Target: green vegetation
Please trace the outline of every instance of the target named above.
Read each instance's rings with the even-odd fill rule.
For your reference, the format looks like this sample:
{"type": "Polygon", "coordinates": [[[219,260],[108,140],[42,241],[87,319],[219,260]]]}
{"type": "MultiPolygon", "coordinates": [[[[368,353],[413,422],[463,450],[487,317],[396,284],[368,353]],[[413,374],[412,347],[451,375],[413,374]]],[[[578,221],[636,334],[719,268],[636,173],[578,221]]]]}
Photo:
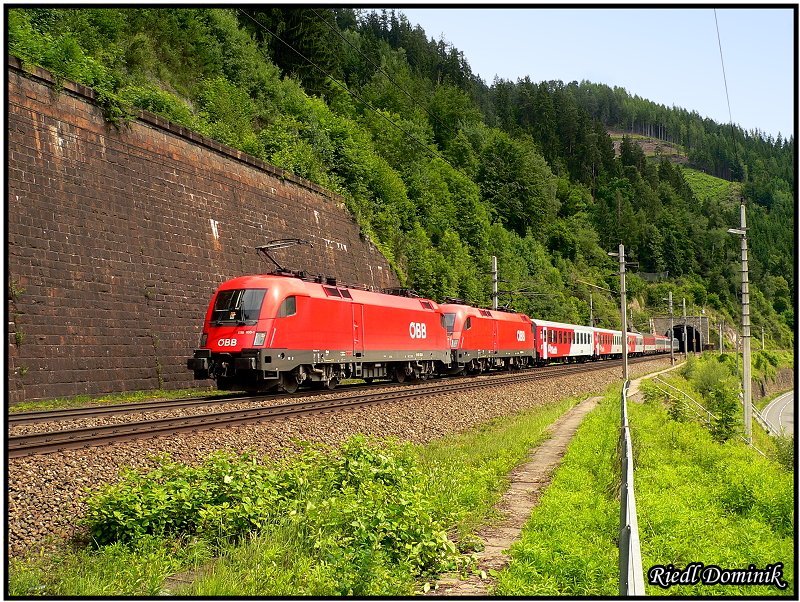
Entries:
{"type": "MultiPolygon", "coordinates": [[[[677,394],[671,396],[664,393],[654,383],[646,381],[641,388],[649,404],[663,403],[670,418],[678,422],[693,422],[705,427],[715,441],[743,441],[743,411],[739,400],[740,378],[737,374],[736,358],[728,354],[722,355],[707,353],[698,358],[690,356],[682,369],[662,378],[669,384],[700,404],[701,408],[677,394]],[[709,416],[707,412],[713,413],[714,417],[709,416]]],[[[753,445],[767,456],[788,470],[794,470],[793,438],[777,438],[769,435],[754,421],[752,427],[753,445]]],[[[759,352],[753,354],[753,380],[773,378],[777,368],[791,367],[794,358],[787,352],[759,352]]]]}
{"type": "Polygon", "coordinates": [[[691,168],[685,168],[683,171],[683,176],[687,183],[691,188],[698,201],[702,203],[712,202],[718,199],[728,199],[733,203],[737,202],[740,188],[730,181],[719,178],[691,168]]]}
{"type": "Polygon", "coordinates": [[[521,539],[512,546],[510,565],[498,574],[494,595],[531,597],[548,596],[582,597],[587,596],[614,597],[618,595],[617,548],[615,539],[619,529],[618,472],[614,470],[619,427],[619,387],[606,396],[600,406],[584,419],[553,479],[523,530],[521,539]]]}
{"type": "Polygon", "coordinates": [[[731,324],[737,314],[738,241],[725,230],[738,224],[739,194],[747,200],[751,259],[751,308],[754,324],[765,324],[772,346],[790,347],[793,340],[794,141],[735,129],[733,142],[729,128],[682,109],[664,107],[602,84],[495,80],[490,87],[473,75],[463,54],[443,40],[435,41],[397,12],[310,8],[153,8],[12,8],[7,13],[9,54],[95,88],[110,120],[122,120],[137,108],[145,109],[277,165],[341,194],[364,232],[388,258],[403,283],[436,300],[453,295],[484,306],[490,302],[489,257],[497,255],[505,291],[501,302],[542,318],[580,323],[589,322],[589,292],[593,292],[595,321],[602,326],[619,327],[613,297],[583,283],[616,290],[615,263],[605,254],[621,242],[643,272],[669,273],[669,282],[651,283],[631,275],[628,294],[649,310],[634,315],[634,324],[645,330],[647,316],[662,307],[665,289],[731,324]],[[695,169],[738,181],[730,184],[643,154],[634,135],[655,137],[683,149],[695,169]],[[616,158],[607,129],[627,130],[616,158]]]}
{"type": "Polygon", "coordinates": [[[118,404],[167,399],[173,399],[221,394],[221,392],[210,389],[175,389],[167,390],[163,389],[94,395],[80,395],[62,398],[57,398],[17,403],[8,408],[8,413],[43,410],[50,410],[85,406],[89,404],[118,404]]]}
{"type": "MultiPolygon", "coordinates": [[[[629,409],[635,460],[635,486],[644,570],[656,564],[685,568],[692,561],[727,568],[747,568],[750,563],[762,569],[779,561],[784,563],[783,578],[791,586],[785,591],[765,586],[678,585],[667,590],[648,584],[647,595],[710,596],[793,596],[796,585],[792,580],[794,562],[793,525],[794,492],[792,472],[773,460],[766,459],[733,438],[725,443],[716,442],[709,430],[694,421],[675,421],[658,396],[650,395],[645,405],[631,403],[629,409]]],[[[590,596],[613,597],[617,596],[617,538],[619,526],[619,477],[613,467],[618,434],[619,394],[616,390],[583,422],[552,482],[524,529],[522,539],[511,548],[512,562],[498,576],[495,594],[519,596],[590,596]]]]}
{"type": "Polygon", "coordinates": [[[630,419],[634,427],[634,447],[637,458],[635,482],[644,567],[673,564],[681,569],[693,561],[728,568],[746,568],[751,564],[762,569],[777,562],[784,563],[783,577],[791,587],[783,591],[768,586],[679,585],[666,590],[656,586],[647,586],[647,595],[708,596],[793,596],[796,586],[792,579],[794,562],[793,519],[794,498],[793,475],[774,461],[763,458],[740,442],[716,443],[706,428],[693,422],[680,423],[670,420],[661,403],[649,403],[645,406],[632,405],[630,419]]]}
{"type": "Polygon", "coordinates": [[[177,572],[197,571],[175,594],[196,596],[241,595],[408,595],[441,570],[470,570],[469,559],[456,553],[473,550],[475,529],[491,515],[511,469],[546,437],[545,428],[577,401],[570,399],[486,424],[473,432],[448,437],[421,448],[355,437],[336,449],[307,446],[278,463],[265,463],[251,456],[215,455],[197,467],[189,467],[161,458],[156,469],[147,473],[124,471],[118,483],[90,493],[85,521],[93,544],[58,556],[15,560],[11,562],[9,590],[12,595],[156,595],[166,587],[165,578],[177,572]],[[111,572],[116,562],[119,574],[111,572]]]}

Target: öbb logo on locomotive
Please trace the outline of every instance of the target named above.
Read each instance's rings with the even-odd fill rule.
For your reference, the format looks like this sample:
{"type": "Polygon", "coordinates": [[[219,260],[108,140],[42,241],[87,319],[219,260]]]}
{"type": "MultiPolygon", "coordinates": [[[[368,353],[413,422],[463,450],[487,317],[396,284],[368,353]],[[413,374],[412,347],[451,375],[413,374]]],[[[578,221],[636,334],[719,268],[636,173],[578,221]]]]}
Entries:
{"type": "Polygon", "coordinates": [[[412,339],[423,339],[427,338],[427,327],[425,323],[411,322],[409,325],[409,334],[412,339]]]}
{"type": "MultiPolygon", "coordinates": [[[[200,344],[186,364],[197,380],[214,379],[220,390],[266,391],[277,387],[292,393],[300,386],[319,386],[331,388],[344,379],[391,379],[400,383],[437,377],[475,374],[494,369],[510,370],[534,367],[556,362],[586,362],[621,357],[623,336],[620,331],[543,320],[517,312],[476,307],[460,302],[439,304],[430,299],[382,293],[279,273],[238,277],[221,284],[211,298],[202,326],[200,344]]],[[[627,339],[631,356],[669,352],[671,344],[676,347],[678,340],[659,335],[628,332],[627,339]]]]}

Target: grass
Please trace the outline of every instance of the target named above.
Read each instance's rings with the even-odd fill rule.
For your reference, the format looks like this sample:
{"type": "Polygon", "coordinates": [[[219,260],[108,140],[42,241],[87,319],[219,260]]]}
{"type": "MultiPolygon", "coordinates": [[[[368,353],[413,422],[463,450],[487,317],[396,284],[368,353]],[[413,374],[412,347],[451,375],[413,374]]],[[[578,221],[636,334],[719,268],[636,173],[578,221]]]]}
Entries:
{"type": "Polygon", "coordinates": [[[192,389],[167,390],[161,389],[141,391],[113,393],[98,395],[80,395],[68,397],[22,402],[8,407],[8,413],[14,413],[27,411],[46,410],[79,407],[89,404],[118,404],[165,399],[173,399],[221,394],[222,392],[212,389],[192,389]]]}
{"type": "Polygon", "coordinates": [[[174,539],[145,537],[134,545],[113,544],[97,551],[85,549],[22,560],[11,558],[8,565],[8,595],[16,597],[39,596],[75,597],[80,596],[155,596],[161,593],[164,579],[171,574],[189,567],[199,567],[210,558],[210,550],[202,541],[184,542],[174,539]]]}
{"type": "Polygon", "coordinates": [[[637,456],[636,490],[644,567],[673,564],[682,568],[694,561],[722,567],[745,569],[750,563],[761,569],[777,562],[784,562],[784,579],[790,582],[790,588],[784,592],[768,586],[678,585],[666,590],[656,586],[647,586],[647,595],[710,596],[758,596],[793,595],[796,586],[791,581],[794,564],[793,517],[794,498],[792,473],[783,469],[774,461],[763,458],[739,442],[715,443],[706,429],[695,423],[679,423],[669,420],[663,406],[651,404],[631,407],[631,421],[634,426],[634,449],[637,456]]]}
{"type": "MultiPolygon", "coordinates": [[[[530,450],[546,438],[545,428],[579,400],[567,399],[555,404],[537,407],[513,417],[499,418],[469,433],[449,437],[425,446],[409,448],[413,462],[419,469],[412,488],[383,493],[372,483],[358,490],[365,498],[326,489],[319,497],[297,497],[289,501],[298,512],[283,512],[290,520],[267,520],[260,532],[226,540],[209,540],[200,535],[145,536],[126,545],[119,543],[12,562],[9,573],[9,594],[16,596],[34,595],[93,596],[120,595],[159,595],[169,574],[199,569],[191,583],[175,588],[172,594],[194,596],[330,596],[334,595],[379,596],[411,595],[440,570],[469,570],[470,557],[461,557],[446,536],[451,535],[461,551],[470,552],[475,544],[474,530],[493,516],[493,507],[508,482],[507,473],[529,454],[530,450]],[[391,536],[392,529],[416,529],[440,518],[446,530],[437,535],[433,545],[442,550],[452,549],[452,555],[442,554],[435,572],[420,571],[387,546],[368,543],[374,533],[385,533],[393,541],[403,535],[391,536]],[[394,506],[416,503],[414,514],[386,518],[394,506]],[[355,532],[367,539],[358,541],[355,532]],[[358,523],[374,521],[365,527],[358,523]]],[[[111,510],[131,509],[131,516],[140,516],[146,499],[153,499],[165,508],[169,505],[159,487],[148,485],[141,495],[125,489],[111,510]]],[[[291,471],[292,484],[303,483],[303,492],[313,491],[332,470],[309,465],[311,481],[302,470],[291,471]]],[[[160,474],[180,474],[195,497],[208,484],[191,481],[186,471],[171,469],[160,474]]],[[[233,521],[249,515],[237,514],[242,506],[215,506],[233,521]]],[[[186,488],[174,487],[166,493],[176,492],[188,503],[193,503],[186,488]]],[[[380,454],[369,452],[366,457],[371,462],[379,460],[380,454]]],[[[251,509],[257,500],[251,499],[244,504],[251,509]]],[[[244,488],[255,497],[257,487],[244,488]]],[[[278,475],[276,483],[284,483],[286,478],[278,475]]],[[[126,515],[121,521],[135,520],[126,515]]]]}
{"type": "Polygon", "coordinates": [[[710,175],[698,170],[689,168],[683,168],[682,172],[685,179],[700,202],[704,202],[711,199],[721,199],[730,198],[733,193],[737,190],[738,184],[719,178],[710,175]]]}
{"type": "Polygon", "coordinates": [[[511,547],[511,563],[498,576],[494,595],[535,597],[542,596],[590,596],[613,597],[617,596],[617,546],[615,540],[619,527],[618,477],[614,469],[619,416],[619,387],[615,388],[582,423],[551,483],[523,530],[521,539],[511,547]]]}
{"type": "MultiPolygon", "coordinates": [[[[750,564],[762,569],[777,562],[784,563],[783,578],[790,586],[785,592],[770,586],[682,585],[668,589],[647,585],[647,595],[708,596],[793,596],[797,585],[792,582],[794,567],[794,500],[793,473],[774,460],[764,458],[740,442],[716,443],[707,429],[694,421],[673,422],[658,397],[643,405],[633,403],[629,406],[635,461],[635,483],[644,571],[657,564],[684,567],[693,562],[733,569],[747,569],[750,564]]],[[[617,535],[619,527],[618,480],[614,468],[619,416],[618,392],[613,392],[583,422],[551,484],[524,529],[521,539],[511,547],[511,564],[497,575],[496,596],[617,596],[617,535]]]]}

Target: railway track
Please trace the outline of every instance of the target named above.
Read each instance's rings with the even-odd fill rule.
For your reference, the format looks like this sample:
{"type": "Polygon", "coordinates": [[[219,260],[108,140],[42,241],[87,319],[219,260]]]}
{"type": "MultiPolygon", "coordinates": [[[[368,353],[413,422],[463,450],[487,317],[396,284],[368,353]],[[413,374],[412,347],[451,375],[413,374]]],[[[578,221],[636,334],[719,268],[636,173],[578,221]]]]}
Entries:
{"type": "MultiPolygon", "coordinates": [[[[111,404],[99,406],[86,406],[53,410],[39,410],[11,413],[6,417],[10,426],[48,422],[72,420],[84,418],[93,418],[139,412],[167,410],[215,405],[231,403],[242,403],[265,400],[270,401],[298,397],[292,395],[271,393],[273,394],[253,395],[229,394],[201,397],[116,404],[111,404]]],[[[332,392],[328,391],[305,391],[301,397],[309,397],[332,392]]],[[[346,385],[339,389],[344,390],[356,385],[346,385]]]]}
{"type": "MultiPolygon", "coordinates": [[[[367,392],[357,392],[348,396],[316,401],[308,398],[316,395],[307,395],[298,402],[264,407],[222,411],[182,417],[174,417],[71,429],[24,435],[10,436],[7,441],[7,456],[11,458],[50,453],[63,450],[105,445],[134,439],[158,437],[182,432],[203,430],[286,418],[299,415],[324,413],[382,403],[396,402],[423,396],[440,395],[530,381],[552,377],[610,368],[622,364],[619,360],[587,364],[570,364],[543,368],[485,379],[461,379],[447,380],[389,391],[379,390],[389,385],[373,387],[367,392]]],[[[221,403],[221,400],[193,399],[111,406],[52,411],[50,420],[63,420],[155,409],[195,406],[210,403],[221,403]]],[[[255,401],[268,399],[263,397],[227,397],[224,401],[255,401]]],[[[654,358],[635,358],[629,362],[646,361],[654,358]]],[[[40,419],[46,412],[33,412],[25,414],[40,414],[40,419]]],[[[364,387],[354,387],[362,391],[364,387]]]]}

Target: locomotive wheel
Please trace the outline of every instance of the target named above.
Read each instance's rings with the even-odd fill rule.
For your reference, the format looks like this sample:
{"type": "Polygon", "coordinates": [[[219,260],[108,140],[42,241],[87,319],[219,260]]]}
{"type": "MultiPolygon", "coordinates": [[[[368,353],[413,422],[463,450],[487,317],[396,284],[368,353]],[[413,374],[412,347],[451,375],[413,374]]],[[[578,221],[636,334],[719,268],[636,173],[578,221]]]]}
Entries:
{"type": "Polygon", "coordinates": [[[324,383],[324,388],[331,390],[335,389],[338,384],[338,380],[336,377],[332,377],[331,379],[324,383]]]}
{"type": "Polygon", "coordinates": [[[287,393],[292,394],[296,392],[299,388],[299,384],[294,374],[292,373],[282,372],[280,375],[280,385],[283,390],[287,393]]]}
{"type": "Polygon", "coordinates": [[[402,366],[397,366],[394,371],[393,380],[398,383],[404,383],[406,380],[406,375],[405,370],[402,366]]]}

